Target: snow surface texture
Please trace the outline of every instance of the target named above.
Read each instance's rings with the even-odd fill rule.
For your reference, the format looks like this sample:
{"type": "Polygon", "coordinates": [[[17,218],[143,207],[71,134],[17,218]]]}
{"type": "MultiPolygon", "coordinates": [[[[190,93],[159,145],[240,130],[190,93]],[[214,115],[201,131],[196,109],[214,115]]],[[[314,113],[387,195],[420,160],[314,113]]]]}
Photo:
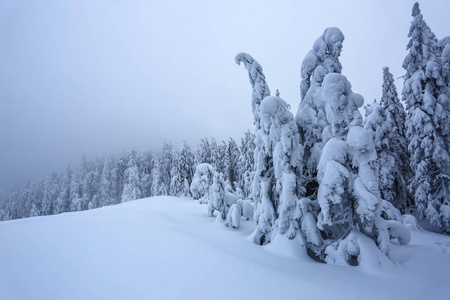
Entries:
{"type": "Polygon", "coordinates": [[[411,243],[403,247],[393,240],[390,245],[392,262],[379,252],[372,240],[355,231],[360,249],[360,265],[356,267],[321,264],[310,259],[296,241],[279,236],[280,242],[261,247],[246,238],[254,229],[254,222],[241,219],[239,231],[216,223],[205,214],[205,206],[186,199],[165,196],[138,200],[88,211],[0,222],[0,299],[228,299],[347,299],[450,299],[450,237],[423,231],[411,231],[411,243]],[[212,278],[221,284],[210,284],[212,278]]]}

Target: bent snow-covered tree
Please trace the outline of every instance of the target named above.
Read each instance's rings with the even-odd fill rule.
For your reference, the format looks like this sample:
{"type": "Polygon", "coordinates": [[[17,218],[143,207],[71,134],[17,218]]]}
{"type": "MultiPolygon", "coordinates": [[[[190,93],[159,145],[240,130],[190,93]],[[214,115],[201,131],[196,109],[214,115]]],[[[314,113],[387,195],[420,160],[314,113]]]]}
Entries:
{"type": "Polygon", "coordinates": [[[275,185],[275,178],[273,172],[273,166],[272,149],[267,149],[268,144],[267,142],[269,138],[268,134],[261,125],[260,105],[264,98],[271,95],[265,79],[261,65],[248,54],[244,53],[240,53],[235,58],[236,64],[244,63],[245,67],[248,71],[250,82],[252,86],[252,107],[256,129],[255,150],[255,162],[256,168],[252,192],[256,205],[255,214],[254,218],[258,228],[255,231],[254,242],[262,245],[270,242],[270,237],[276,217],[277,196],[273,188],[275,185]]]}
{"type": "Polygon", "coordinates": [[[301,96],[301,100],[295,120],[297,124],[300,137],[300,143],[304,145],[305,149],[303,157],[304,165],[304,173],[306,180],[307,195],[314,195],[317,190],[317,178],[316,180],[317,167],[323,146],[323,141],[322,134],[323,130],[328,124],[326,117],[324,101],[322,97],[321,88],[324,77],[329,73],[341,73],[342,67],[339,58],[342,48],[342,44],[344,40],[344,36],[338,28],[331,27],[326,29],[322,35],[315,42],[312,48],[304,58],[301,69],[301,74],[302,80],[300,86],[301,96]]]}

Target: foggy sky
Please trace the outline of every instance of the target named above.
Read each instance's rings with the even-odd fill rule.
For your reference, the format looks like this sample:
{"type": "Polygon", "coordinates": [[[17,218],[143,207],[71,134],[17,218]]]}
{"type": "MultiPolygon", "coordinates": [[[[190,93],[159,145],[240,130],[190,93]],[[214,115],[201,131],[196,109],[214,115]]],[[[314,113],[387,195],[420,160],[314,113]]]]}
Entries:
{"type": "MultiPolygon", "coordinates": [[[[325,28],[332,26],[339,27],[345,36],[341,59],[344,74],[352,84],[353,91],[362,95],[368,103],[381,98],[382,66],[389,66],[395,78],[404,75],[401,65],[405,56],[413,1],[254,1],[178,1],[6,0],[0,2],[0,188],[38,179],[55,171],[62,171],[66,165],[77,166],[83,153],[92,158],[97,155],[119,154],[124,150],[159,150],[165,138],[178,148],[184,139],[193,146],[203,137],[214,137],[220,141],[230,136],[237,140],[247,128],[253,130],[251,107],[251,89],[245,67],[235,65],[234,56],[243,51],[252,55],[262,66],[272,93],[279,88],[282,98],[289,103],[295,116],[300,100],[300,67],[304,57],[325,28]]],[[[421,2],[423,17],[439,39],[450,34],[450,0],[421,2]]],[[[399,79],[395,81],[400,94],[403,80],[399,79]]]]}

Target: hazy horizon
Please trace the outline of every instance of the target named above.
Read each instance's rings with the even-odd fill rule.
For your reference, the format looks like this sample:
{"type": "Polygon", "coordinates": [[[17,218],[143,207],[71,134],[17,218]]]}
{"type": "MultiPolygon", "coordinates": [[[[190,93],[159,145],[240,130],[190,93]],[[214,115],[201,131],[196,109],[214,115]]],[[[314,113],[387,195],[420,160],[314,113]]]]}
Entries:
{"type": "MultiPolygon", "coordinates": [[[[213,137],[220,141],[231,137],[238,140],[247,129],[253,131],[253,119],[251,111],[251,88],[245,68],[234,63],[234,56],[240,52],[250,53],[262,66],[272,94],[278,89],[295,114],[300,101],[299,85],[301,62],[326,27],[339,27],[346,37],[340,59],[344,74],[351,82],[353,91],[362,95],[367,104],[381,97],[382,67],[388,66],[396,79],[405,73],[401,66],[406,53],[413,1],[376,1],[371,2],[345,1],[284,1],[276,4],[269,1],[229,1],[224,3],[168,1],[163,2],[127,1],[0,1],[0,37],[4,46],[0,48],[0,100],[0,189],[37,180],[56,171],[61,172],[67,165],[78,166],[83,153],[88,157],[121,153],[133,149],[159,151],[164,140],[170,141],[177,149],[185,139],[193,148],[203,137],[213,137]]],[[[450,33],[445,31],[450,22],[446,16],[450,8],[450,2],[441,0],[420,3],[424,19],[439,39],[450,33]]],[[[395,82],[400,95],[403,81],[398,78],[395,82]]]]}

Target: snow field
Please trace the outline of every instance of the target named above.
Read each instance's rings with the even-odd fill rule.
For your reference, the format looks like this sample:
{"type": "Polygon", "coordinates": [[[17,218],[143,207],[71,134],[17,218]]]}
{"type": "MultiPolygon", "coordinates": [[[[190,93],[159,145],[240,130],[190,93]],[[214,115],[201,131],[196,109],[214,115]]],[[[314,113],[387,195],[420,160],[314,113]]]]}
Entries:
{"type": "Polygon", "coordinates": [[[240,230],[229,228],[207,216],[207,206],[198,204],[191,200],[173,197],[153,197],[88,211],[0,222],[0,299],[249,299],[369,299],[450,299],[450,237],[423,231],[411,231],[411,244],[403,246],[391,241],[391,261],[382,255],[372,240],[356,231],[361,250],[360,267],[328,265],[315,262],[306,255],[301,239],[289,240],[284,236],[279,236],[266,246],[255,245],[248,237],[254,230],[254,222],[241,219],[240,230]]]}

